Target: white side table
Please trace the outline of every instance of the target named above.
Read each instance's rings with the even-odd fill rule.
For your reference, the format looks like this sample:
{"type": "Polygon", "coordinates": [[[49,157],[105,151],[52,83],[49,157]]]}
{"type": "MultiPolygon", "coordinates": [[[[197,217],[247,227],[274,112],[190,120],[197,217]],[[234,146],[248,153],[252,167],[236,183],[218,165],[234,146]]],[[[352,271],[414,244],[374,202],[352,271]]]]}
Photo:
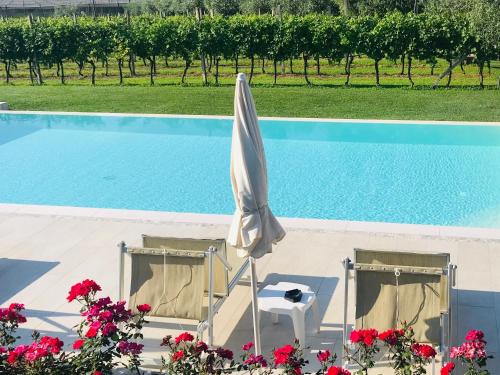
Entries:
{"type": "Polygon", "coordinates": [[[258,292],[258,301],[259,315],[261,310],[272,313],[273,323],[278,323],[279,314],[288,315],[292,318],[295,335],[302,347],[306,346],[305,339],[305,314],[311,306],[315,325],[315,333],[318,333],[320,328],[320,322],[318,306],[316,296],[310,287],[305,285],[286,282],[280,282],[275,285],[268,285],[258,292]],[[293,289],[300,289],[303,293],[301,301],[296,303],[289,301],[284,298],[285,292],[293,289]]]}

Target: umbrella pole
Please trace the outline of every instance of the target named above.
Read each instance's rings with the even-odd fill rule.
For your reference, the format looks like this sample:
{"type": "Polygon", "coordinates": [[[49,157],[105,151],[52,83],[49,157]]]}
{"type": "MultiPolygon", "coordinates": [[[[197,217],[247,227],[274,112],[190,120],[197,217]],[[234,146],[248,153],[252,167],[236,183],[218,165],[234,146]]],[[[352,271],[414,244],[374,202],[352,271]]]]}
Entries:
{"type": "Polygon", "coordinates": [[[258,307],[257,288],[257,283],[258,283],[256,271],[256,261],[254,257],[249,257],[250,262],[251,274],[252,303],[253,322],[254,328],[254,332],[255,350],[256,356],[261,354],[260,325],[260,319],[258,307]]]}

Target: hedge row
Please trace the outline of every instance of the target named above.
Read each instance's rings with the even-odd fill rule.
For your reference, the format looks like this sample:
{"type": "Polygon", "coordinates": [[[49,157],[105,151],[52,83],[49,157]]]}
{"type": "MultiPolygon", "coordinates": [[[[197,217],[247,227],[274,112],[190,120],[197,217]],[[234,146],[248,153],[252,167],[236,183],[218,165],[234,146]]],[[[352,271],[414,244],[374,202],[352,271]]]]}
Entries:
{"type": "MultiPolygon", "coordinates": [[[[81,71],[86,63],[92,67],[92,84],[95,84],[96,63],[117,60],[120,83],[123,83],[123,68],[127,64],[131,74],[135,74],[135,59],[139,58],[149,62],[151,84],[153,84],[158,57],[182,59],[186,65],[181,79],[183,83],[187,72],[194,60],[209,61],[214,64],[216,83],[219,75],[218,68],[220,58],[234,60],[236,73],[238,69],[238,58],[243,57],[251,60],[250,81],[253,75],[255,58],[266,59],[273,62],[275,83],[277,76],[277,64],[290,59],[302,58],[304,63],[304,77],[308,84],[308,65],[310,60],[324,58],[334,62],[345,58],[348,85],[350,74],[350,66],[355,55],[365,55],[374,60],[376,83],[379,84],[379,63],[381,59],[407,59],[407,76],[412,85],[411,68],[412,58],[435,64],[437,58],[445,59],[453,67],[455,61],[473,53],[481,75],[484,64],[499,55],[499,46],[490,46],[474,33],[467,19],[461,16],[445,16],[392,13],[382,18],[372,17],[351,17],[314,15],[277,17],[259,16],[206,17],[199,21],[192,17],[178,16],[169,17],[149,16],[94,18],[76,18],[62,17],[39,19],[9,19],[0,21],[0,59],[5,67],[6,82],[9,82],[11,65],[27,61],[32,82],[43,84],[40,64],[57,65],[61,81],[65,81],[64,64],[68,62],[76,62],[81,71]]],[[[451,79],[451,68],[448,83],[451,79]]]]}

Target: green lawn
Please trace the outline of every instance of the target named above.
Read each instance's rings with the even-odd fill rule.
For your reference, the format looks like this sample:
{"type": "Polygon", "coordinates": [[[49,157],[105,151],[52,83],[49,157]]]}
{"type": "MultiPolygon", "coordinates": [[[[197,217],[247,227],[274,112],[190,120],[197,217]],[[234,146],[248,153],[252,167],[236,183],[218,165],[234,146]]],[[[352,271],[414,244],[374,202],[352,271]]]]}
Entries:
{"type": "MultiPolygon", "coordinates": [[[[253,90],[259,115],[268,116],[393,119],[439,120],[500,121],[500,90],[452,89],[425,90],[400,88],[349,88],[337,87],[333,88],[305,87],[254,87],[253,90]]],[[[101,87],[75,86],[8,87],[2,86],[0,90],[0,98],[9,103],[11,109],[28,110],[152,113],[199,114],[213,114],[230,115],[233,111],[233,87],[201,87],[161,86],[153,87],[131,86],[105,86],[101,87]]]]}
{"type": "MultiPolygon", "coordinates": [[[[434,120],[500,121],[500,90],[494,88],[500,72],[500,62],[493,62],[491,73],[486,72],[485,80],[486,90],[478,90],[477,66],[464,66],[464,73],[458,67],[453,74],[452,86],[449,90],[443,87],[433,90],[429,87],[445,66],[444,62],[440,62],[431,76],[429,65],[418,62],[414,63],[414,74],[415,88],[409,88],[407,78],[400,74],[400,65],[385,59],[381,65],[381,87],[374,87],[373,63],[368,58],[355,59],[350,87],[343,87],[345,78],[342,65],[321,62],[321,75],[316,75],[313,63],[309,70],[312,86],[305,85],[299,60],[294,63],[294,74],[290,73],[288,65],[285,74],[279,76],[277,86],[272,85],[271,65],[266,65],[266,73],[262,73],[260,65],[256,68],[253,91],[259,115],[264,116],[434,120]]],[[[74,63],[67,63],[65,69],[68,79],[66,85],[61,85],[54,69],[44,68],[43,75],[46,83],[42,86],[31,86],[26,68],[21,65],[13,73],[12,85],[0,84],[0,101],[7,101],[11,109],[26,110],[193,114],[216,114],[229,115],[233,113],[234,69],[230,62],[225,62],[221,67],[220,87],[213,84],[214,78],[210,75],[211,87],[201,87],[200,69],[196,65],[190,69],[186,86],[179,85],[182,68],[181,62],[169,62],[168,68],[160,60],[154,87],[149,86],[148,67],[137,62],[138,77],[129,77],[125,68],[125,86],[118,86],[116,67],[110,63],[109,75],[105,76],[104,68],[99,65],[96,87],[90,86],[88,66],[84,71],[85,77],[79,80],[74,63]]],[[[242,61],[241,71],[248,72],[248,61],[242,61]]],[[[3,79],[4,72],[0,70],[0,75],[3,79]]]]}

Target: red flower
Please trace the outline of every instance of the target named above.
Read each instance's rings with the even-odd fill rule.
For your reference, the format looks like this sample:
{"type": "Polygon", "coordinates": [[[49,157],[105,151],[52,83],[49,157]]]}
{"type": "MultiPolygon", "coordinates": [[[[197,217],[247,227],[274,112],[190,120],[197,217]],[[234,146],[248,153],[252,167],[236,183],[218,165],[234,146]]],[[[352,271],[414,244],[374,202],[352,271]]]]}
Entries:
{"type": "Polygon", "coordinates": [[[327,350],[323,351],[319,351],[317,355],[317,358],[319,362],[323,363],[328,361],[331,355],[331,353],[327,350]]]}
{"type": "Polygon", "coordinates": [[[190,342],[194,340],[194,336],[187,332],[184,332],[175,338],[175,343],[178,344],[181,342],[190,342]]]}
{"type": "Polygon", "coordinates": [[[114,323],[109,322],[105,324],[102,330],[102,334],[107,337],[110,336],[117,331],[118,328],[117,327],[114,323]]]}
{"type": "Polygon", "coordinates": [[[340,367],[333,366],[329,368],[326,374],[327,375],[351,375],[351,373],[347,370],[344,369],[340,367]]]}
{"type": "Polygon", "coordinates": [[[426,358],[431,358],[435,357],[437,353],[433,347],[429,345],[424,344],[420,344],[416,343],[418,344],[413,344],[411,348],[414,354],[421,357],[426,358]]]}
{"type": "Polygon", "coordinates": [[[295,349],[292,345],[286,345],[280,348],[279,348],[274,351],[274,359],[275,365],[286,364],[289,360],[291,355],[294,353],[295,349]]]}
{"type": "Polygon", "coordinates": [[[208,347],[206,343],[202,341],[197,341],[195,345],[195,349],[199,352],[204,352],[208,350],[208,347]]]}
{"type": "Polygon", "coordinates": [[[185,354],[183,350],[180,350],[176,352],[172,355],[172,361],[175,362],[176,362],[184,358],[184,354],[185,354]]]}
{"type": "Polygon", "coordinates": [[[151,311],[151,306],[148,304],[137,305],[137,310],[142,313],[147,313],[151,311]]]}
{"type": "Polygon", "coordinates": [[[85,336],[88,338],[92,338],[96,337],[99,331],[100,326],[101,328],[101,323],[98,321],[96,321],[91,324],[91,325],[85,336]]]}
{"type": "Polygon", "coordinates": [[[452,374],[453,370],[454,370],[455,366],[453,362],[449,362],[441,368],[440,374],[443,375],[448,375],[452,374]]]}
{"type": "Polygon", "coordinates": [[[465,338],[465,340],[469,341],[473,341],[475,340],[479,341],[483,341],[484,337],[484,333],[480,330],[470,330],[467,334],[465,338]]]}
{"type": "Polygon", "coordinates": [[[8,357],[7,361],[10,365],[11,364],[15,363],[19,358],[24,356],[25,353],[29,350],[29,346],[27,345],[18,345],[14,350],[10,351],[8,357]]]}
{"type": "Polygon", "coordinates": [[[120,341],[118,344],[118,349],[122,354],[129,355],[136,355],[134,356],[141,354],[142,350],[144,346],[143,344],[139,344],[134,342],[120,341]]]}
{"type": "Polygon", "coordinates": [[[45,336],[40,339],[38,346],[49,351],[50,353],[55,354],[59,354],[64,344],[60,339],[56,337],[45,336]]]}
{"type": "Polygon", "coordinates": [[[104,374],[100,371],[96,370],[93,374],[94,375],[102,375],[104,374]]]}
{"type": "Polygon", "coordinates": [[[389,345],[394,345],[398,342],[398,337],[404,336],[404,330],[400,330],[390,329],[386,331],[379,334],[378,338],[383,341],[389,345]]]}
{"type": "Polygon", "coordinates": [[[73,344],[73,348],[74,350],[78,350],[84,345],[85,341],[86,340],[80,339],[78,340],[76,340],[73,344]]]}
{"type": "Polygon", "coordinates": [[[360,330],[355,330],[351,332],[350,337],[350,341],[353,343],[361,343],[367,346],[372,346],[377,338],[378,334],[377,330],[373,329],[362,329],[360,330]]]}
{"type": "Polygon", "coordinates": [[[257,356],[254,354],[252,352],[244,362],[244,364],[249,365],[258,365],[261,367],[267,367],[267,362],[262,355],[257,355],[257,356]]]}
{"type": "Polygon", "coordinates": [[[12,303],[6,308],[0,308],[0,322],[17,323],[23,323],[27,322],[26,317],[19,313],[21,311],[24,309],[24,305],[19,303],[12,303]]]}
{"type": "Polygon", "coordinates": [[[244,351],[248,351],[254,346],[253,342],[250,342],[246,343],[246,344],[242,346],[242,350],[244,351]]]}
{"type": "Polygon", "coordinates": [[[301,369],[300,367],[296,367],[293,369],[294,373],[294,374],[299,375],[303,374],[302,373],[301,369]]]}
{"type": "Polygon", "coordinates": [[[228,349],[220,348],[220,347],[216,349],[216,352],[218,356],[224,359],[231,360],[232,360],[234,355],[232,351],[228,349]]]}
{"type": "Polygon", "coordinates": [[[80,297],[84,297],[82,298],[88,297],[89,294],[94,293],[101,290],[101,288],[96,282],[92,280],[87,279],[72,286],[67,297],[68,303],[80,297]]]}

